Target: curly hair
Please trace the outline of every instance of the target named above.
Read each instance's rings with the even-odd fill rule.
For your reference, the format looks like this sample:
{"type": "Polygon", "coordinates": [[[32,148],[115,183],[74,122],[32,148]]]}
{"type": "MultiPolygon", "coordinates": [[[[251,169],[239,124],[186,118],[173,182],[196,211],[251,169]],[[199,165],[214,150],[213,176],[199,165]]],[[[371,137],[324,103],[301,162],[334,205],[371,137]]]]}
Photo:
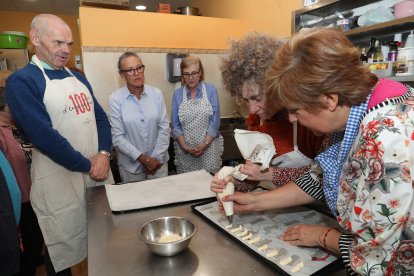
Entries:
{"type": "Polygon", "coordinates": [[[233,40],[230,47],[229,54],[222,58],[220,68],[222,75],[223,83],[227,91],[228,91],[234,96],[240,97],[242,92],[242,85],[247,82],[255,84],[264,92],[265,75],[270,66],[277,51],[284,43],[285,39],[275,37],[255,32],[247,34],[244,38],[237,40],[233,40]]]}
{"type": "Polygon", "coordinates": [[[358,50],[341,31],[327,28],[313,29],[295,34],[278,52],[273,63],[267,73],[266,86],[266,97],[280,108],[288,106],[307,110],[316,113],[325,107],[320,101],[320,96],[326,93],[333,93],[338,95],[338,105],[350,106],[359,104],[365,101],[368,95],[378,79],[374,74],[361,64],[358,50]]]}

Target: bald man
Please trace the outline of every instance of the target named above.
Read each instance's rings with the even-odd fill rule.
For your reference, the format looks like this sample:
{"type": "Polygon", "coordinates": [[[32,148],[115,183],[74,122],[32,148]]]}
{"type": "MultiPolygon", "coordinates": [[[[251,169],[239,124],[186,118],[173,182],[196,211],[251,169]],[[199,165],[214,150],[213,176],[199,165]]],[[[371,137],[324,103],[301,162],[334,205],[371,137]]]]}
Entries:
{"type": "Polygon", "coordinates": [[[71,275],[70,267],[82,261],[87,256],[85,187],[113,181],[109,163],[111,144],[110,124],[104,111],[93,95],[91,86],[84,76],[69,70],[65,66],[69,58],[73,42],[71,29],[61,18],[50,14],[40,14],[34,18],[31,25],[30,38],[35,48],[35,54],[28,65],[10,76],[7,82],[6,97],[13,116],[24,137],[34,146],[31,174],[32,182],[31,201],[40,225],[47,249],[46,256],[46,266],[48,275],[71,275]]]}

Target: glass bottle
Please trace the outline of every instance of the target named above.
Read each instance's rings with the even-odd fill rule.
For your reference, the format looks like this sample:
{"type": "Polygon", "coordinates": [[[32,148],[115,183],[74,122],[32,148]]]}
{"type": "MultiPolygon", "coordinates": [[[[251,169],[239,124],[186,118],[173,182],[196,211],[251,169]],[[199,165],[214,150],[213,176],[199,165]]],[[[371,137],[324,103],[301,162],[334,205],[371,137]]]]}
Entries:
{"type": "Polygon", "coordinates": [[[397,43],[399,42],[395,41],[393,41],[389,43],[390,47],[390,50],[388,54],[388,61],[396,62],[395,61],[397,60],[398,52],[398,48],[397,43]]]}
{"type": "Polygon", "coordinates": [[[384,59],[381,47],[378,40],[375,43],[375,50],[373,54],[373,62],[383,62],[384,59]]]}
{"type": "Polygon", "coordinates": [[[375,37],[372,37],[370,42],[370,46],[367,52],[367,57],[368,63],[372,63],[373,61],[373,55],[375,51],[375,45],[376,41],[377,41],[375,37]]]}
{"type": "Polygon", "coordinates": [[[360,58],[361,63],[363,63],[363,64],[368,62],[368,58],[366,54],[366,49],[364,48],[362,48],[360,58]]]}

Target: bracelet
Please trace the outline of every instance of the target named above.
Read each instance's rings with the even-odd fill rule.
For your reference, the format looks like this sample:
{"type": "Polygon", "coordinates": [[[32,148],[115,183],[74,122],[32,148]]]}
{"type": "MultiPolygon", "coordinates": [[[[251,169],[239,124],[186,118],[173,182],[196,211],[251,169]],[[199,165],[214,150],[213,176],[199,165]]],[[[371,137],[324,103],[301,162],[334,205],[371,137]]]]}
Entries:
{"type": "Polygon", "coordinates": [[[324,248],[328,248],[326,246],[326,240],[328,233],[332,230],[336,228],[332,228],[332,227],[328,229],[327,229],[324,235],[323,242],[323,243],[324,248]]]}
{"type": "Polygon", "coordinates": [[[205,139],[205,143],[208,147],[209,146],[209,142],[206,140],[205,139]]]}

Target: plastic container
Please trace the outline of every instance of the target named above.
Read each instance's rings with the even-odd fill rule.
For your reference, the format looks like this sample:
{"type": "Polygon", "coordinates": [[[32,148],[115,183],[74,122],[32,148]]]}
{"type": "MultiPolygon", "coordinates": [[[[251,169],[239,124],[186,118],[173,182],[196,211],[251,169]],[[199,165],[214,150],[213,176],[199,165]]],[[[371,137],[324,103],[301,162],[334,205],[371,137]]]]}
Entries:
{"type": "Polygon", "coordinates": [[[376,62],[372,63],[366,63],[366,65],[369,69],[369,70],[380,78],[389,77],[393,75],[393,71],[392,69],[393,65],[392,62],[376,62]]]}
{"type": "Polygon", "coordinates": [[[396,64],[396,76],[410,76],[414,75],[414,47],[404,47],[406,48],[402,48],[399,50],[396,64]]]}
{"type": "Polygon", "coordinates": [[[397,19],[414,15],[414,1],[412,0],[407,0],[397,3],[394,7],[394,17],[397,19]]]}
{"type": "Polygon", "coordinates": [[[414,35],[412,30],[411,32],[407,37],[406,41],[405,42],[405,46],[403,47],[407,48],[411,47],[412,49],[414,46],[414,35]]]}
{"type": "Polygon", "coordinates": [[[7,31],[8,32],[4,32],[0,33],[0,48],[7,49],[26,49],[27,47],[28,38],[25,33],[21,32],[7,31]]]}

